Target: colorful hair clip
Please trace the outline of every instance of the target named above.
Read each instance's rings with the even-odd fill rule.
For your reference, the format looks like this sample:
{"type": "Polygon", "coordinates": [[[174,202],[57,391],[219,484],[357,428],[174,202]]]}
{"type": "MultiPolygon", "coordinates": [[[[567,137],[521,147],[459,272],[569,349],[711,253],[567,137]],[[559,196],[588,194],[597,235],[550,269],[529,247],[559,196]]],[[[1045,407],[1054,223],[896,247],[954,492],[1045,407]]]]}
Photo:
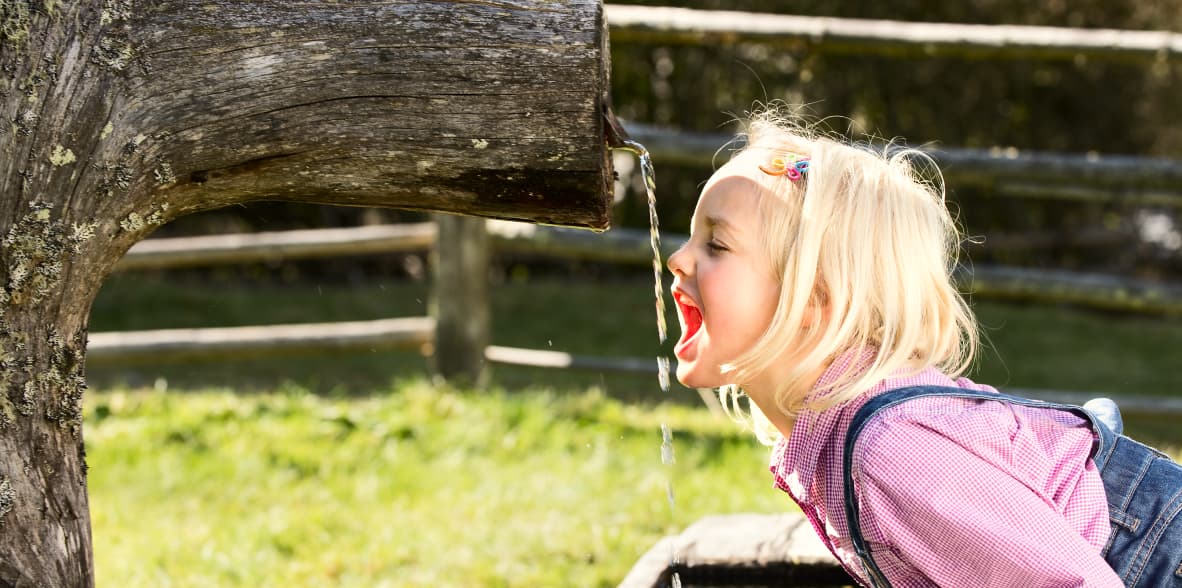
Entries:
{"type": "Polygon", "coordinates": [[[785,155],[774,157],[769,165],[760,164],[759,169],[765,173],[775,176],[784,176],[794,182],[799,180],[809,169],[810,158],[790,153],[785,155]]]}

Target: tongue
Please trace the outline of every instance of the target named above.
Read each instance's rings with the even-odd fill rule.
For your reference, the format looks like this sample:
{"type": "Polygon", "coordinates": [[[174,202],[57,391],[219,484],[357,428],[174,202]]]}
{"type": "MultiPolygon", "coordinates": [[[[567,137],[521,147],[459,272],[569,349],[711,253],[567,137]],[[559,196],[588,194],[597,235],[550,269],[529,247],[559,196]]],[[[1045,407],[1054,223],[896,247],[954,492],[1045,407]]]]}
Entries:
{"type": "Polygon", "coordinates": [[[686,324],[686,328],[681,340],[686,341],[693,337],[700,328],[702,324],[702,317],[699,309],[687,306],[683,308],[683,314],[686,324]]]}

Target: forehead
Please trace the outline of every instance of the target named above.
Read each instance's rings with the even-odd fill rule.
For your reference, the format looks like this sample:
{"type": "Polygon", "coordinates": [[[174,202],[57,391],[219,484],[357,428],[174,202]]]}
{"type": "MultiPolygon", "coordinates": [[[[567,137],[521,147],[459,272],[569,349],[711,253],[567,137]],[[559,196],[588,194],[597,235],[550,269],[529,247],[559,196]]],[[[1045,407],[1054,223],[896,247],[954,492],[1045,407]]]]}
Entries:
{"type": "Polygon", "coordinates": [[[734,176],[742,176],[750,178],[760,178],[767,175],[759,171],[759,165],[766,163],[772,157],[772,153],[765,149],[748,148],[738,153],[714,173],[707,185],[711,182],[734,176]]]}
{"type": "Polygon", "coordinates": [[[768,184],[770,176],[757,169],[767,155],[749,150],[739,154],[716,171],[706,183],[697,207],[697,214],[706,213],[712,217],[728,214],[755,214],[759,199],[771,193],[768,184]]]}

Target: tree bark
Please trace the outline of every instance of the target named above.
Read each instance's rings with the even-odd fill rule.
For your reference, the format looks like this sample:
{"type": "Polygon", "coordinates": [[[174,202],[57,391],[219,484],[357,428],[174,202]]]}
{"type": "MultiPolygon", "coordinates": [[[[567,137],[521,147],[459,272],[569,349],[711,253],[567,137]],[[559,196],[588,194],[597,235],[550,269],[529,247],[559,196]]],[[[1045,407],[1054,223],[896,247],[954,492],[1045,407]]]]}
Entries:
{"type": "Polygon", "coordinates": [[[0,586],[93,586],[93,569],[81,419],[88,312],[100,285],[126,250],[163,223],[184,214],[257,199],[412,208],[604,229],[607,225],[612,173],[603,120],[608,89],[606,38],[600,1],[493,0],[321,2],[268,0],[78,1],[0,0],[0,373],[0,586]]]}

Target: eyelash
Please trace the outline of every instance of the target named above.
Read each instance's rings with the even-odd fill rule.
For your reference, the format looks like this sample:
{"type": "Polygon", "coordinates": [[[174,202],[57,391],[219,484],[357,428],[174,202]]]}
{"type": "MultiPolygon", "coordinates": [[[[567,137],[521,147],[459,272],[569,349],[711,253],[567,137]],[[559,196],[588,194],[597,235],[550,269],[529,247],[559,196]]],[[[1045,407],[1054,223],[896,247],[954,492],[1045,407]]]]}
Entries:
{"type": "Polygon", "coordinates": [[[723,252],[728,251],[727,247],[715,241],[711,240],[706,243],[707,249],[711,254],[715,254],[723,252]]]}

